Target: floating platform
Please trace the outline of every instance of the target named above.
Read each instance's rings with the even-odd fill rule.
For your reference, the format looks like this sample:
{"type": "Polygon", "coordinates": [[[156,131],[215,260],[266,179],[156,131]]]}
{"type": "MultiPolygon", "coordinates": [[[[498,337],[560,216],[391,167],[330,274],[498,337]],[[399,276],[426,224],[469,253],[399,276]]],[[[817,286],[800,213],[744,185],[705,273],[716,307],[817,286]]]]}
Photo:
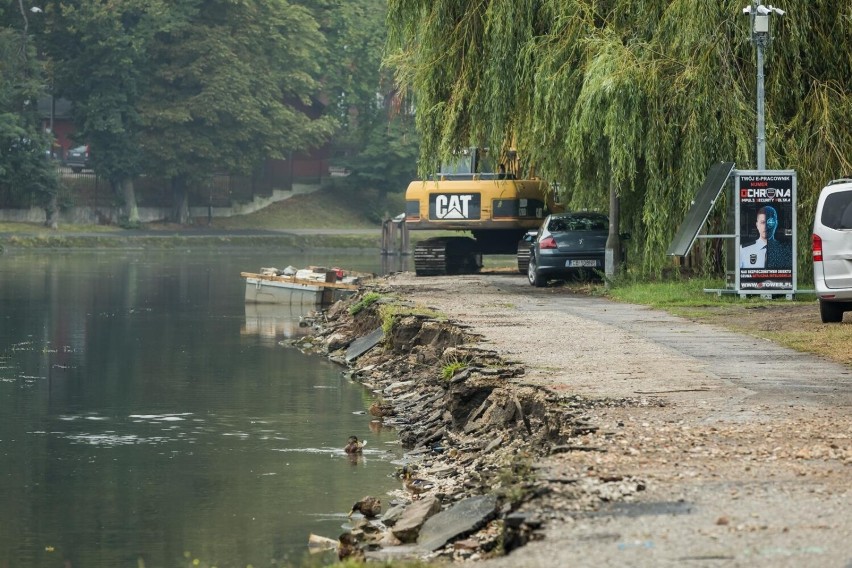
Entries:
{"type": "Polygon", "coordinates": [[[245,298],[246,303],[258,303],[309,306],[330,304],[357,291],[360,287],[355,284],[336,282],[336,274],[333,272],[312,274],[320,274],[330,281],[321,281],[313,277],[309,278],[300,278],[296,276],[292,276],[265,274],[242,272],[240,276],[246,279],[245,298]]]}

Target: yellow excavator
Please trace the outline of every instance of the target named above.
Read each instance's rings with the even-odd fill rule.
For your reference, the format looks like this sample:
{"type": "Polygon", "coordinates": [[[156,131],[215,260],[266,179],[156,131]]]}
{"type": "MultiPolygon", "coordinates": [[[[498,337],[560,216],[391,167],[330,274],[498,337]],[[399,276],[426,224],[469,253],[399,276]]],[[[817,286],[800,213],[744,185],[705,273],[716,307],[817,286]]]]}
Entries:
{"type": "Polygon", "coordinates": [[[521,171],[521,164],[514,151],[507,152],[496,159],[489,157],[487,149],[469,148],[459,154],[453,163],[441,166],[441,170],[430,179],[411,182],[406,191],[406,225],[409,230],[460,231],[470,232],[472,236],[445,236],[429,238],[417,242],[414,252],[415,271],[418,276],[476,273],[482,266],[482,255],[487,254],[516,254],[518,243],[529,229],[537,229],[552,207],[548,206],[548,185],[531,172],[525,176],[521,171]]]}

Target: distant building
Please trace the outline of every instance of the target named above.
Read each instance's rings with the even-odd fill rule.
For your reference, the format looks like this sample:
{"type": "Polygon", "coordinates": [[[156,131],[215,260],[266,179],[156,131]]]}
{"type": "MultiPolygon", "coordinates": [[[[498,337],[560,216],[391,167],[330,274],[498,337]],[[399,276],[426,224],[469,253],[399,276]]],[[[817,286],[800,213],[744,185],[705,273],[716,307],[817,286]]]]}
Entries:
{"type": "Polygon", "coordinates": [[[48,95],[40,98],[37,103],[43,129],[54,134],[54,141],[53,152],[55,158],[63,159],[67,150],[83,143],[79,141],[72,140],[72,136],[75,129],[71,117],[71,110],[72,104],[69,100],[48,95]]]}

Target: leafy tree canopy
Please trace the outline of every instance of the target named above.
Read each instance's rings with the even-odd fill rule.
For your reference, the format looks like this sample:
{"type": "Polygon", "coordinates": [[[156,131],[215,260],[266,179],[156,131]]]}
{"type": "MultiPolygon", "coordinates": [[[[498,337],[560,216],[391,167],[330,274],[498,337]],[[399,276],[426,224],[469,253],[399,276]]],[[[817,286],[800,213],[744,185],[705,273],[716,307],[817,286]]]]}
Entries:
{"type": "Polygon", "coordinates": [[[212,172],[247,173],[267,158],[284,157],[291,151],[315,147],[328,138],[334,127],[334,118],[323,115],[318,96],[325,43],[315,12],[294,0],[50,0],[44,4],[47,48],[55,71],[55,92],[73,101],[77,140],[91,144],[96,168],[116,183],[147,170],[186,183],[204,181],[212,172]]]}
{"type": "Polygon", "coordinates": [[[144,123],[140,107],[148,85],[147,79],[152,71],[149,49],[157,32],[169,25],[167,5],[157,0],[126,0],[122,2],[82,1],[48,5],[46,15],[49,40],[46,45],[52,57],[55,76],[55,95],[66,97],[73,102],[76,142],[89,144],[93,148],[92,159],[96,169],[115,183],[138,175],[142,170],[142,156],[139,139],[144,123]]]}
{"type": "Polygon", "coordinates": [[[42,130],[37,110],[38,97],[44,92],[43,65],[38,59],[30,28],[29,15],[17,2],[9,5],[6,9],[0,8],[0,191],[5,193],[9,201],[23,206],[36,205],[47,205],[58,190],[58,182],[55,170],[46,156],[50,148],[49,136],[42,130]]]}
{"type": "Polygon", "coordinates": [[[328,50],[320,55],[320,63],[324,71],[322,77],[323,91],[330,98],[329,103],[330,112],[336,116],[343,132],[348,133],[366,125],[385,112],[383,102],[379,96],[389,92],[392,87],[391,81],[381,71],[382,56],[386,37],[387,0],[315,0],[315,9],[321,9],[326,16],[317,19],[322,23],[321,30],[328,41],[328,50]]]}
{"type": "Polygon", "coordinates": [[[354,190],[375,189],[382,196],[389,193],[402,192],[417,175],[418,137],[411,117],[400,115],[390,120],[386,118],[379,118],[369,124],[360,146],[350,149],[350,153],[336,160],[336,164],[346,170],[349,175],[338,183],[354,190]]]}
{"type": "Polygon", "coordinates": [[[334,121],[321,116],[313,109],[319,71],[316,55],[324,50],[323,39],[316,21],[307,9],[285,0],[219,1],[182,0],[168,5],[170,25],[157,33],[148,55],[155,62],[140,109],[145,124],[142,143],[145,155],[169,176],[199,177],[214,171],[246,172],[266,157],[283,157],[290,150],[315,146],[330,135],[334,121]]]}
{"type": "MultiPolygon", "coordinates": [[[[90,144],[95,169],[117,187],[130,188],[125,197],[133,200],[132,179],[141,173],[152,172],[177,180],[183,186],[201,184],[212,172],[248,173],[266,158],[287,157],[293,152],[318,146],[334,136],[346,147],[391,157],[393,153],[378,148],[397,139],[381,98],[392,89],[380,70],[386,31],[386,0],[42,0],[39,12],[31,12],[19,0],[0,7],[0,20],[9,30],[6,43],[12,50],[16,33],[29,26],[29,58],[4,60],[2,91],[4,106],[0,129],[22,128],[24,100],[36,101],[39,95],[52,94],[72,100],[76,142],[90,144]],[[25,60],[32,67],[24,73],[19,63],[25,60]],[[38,72],[43,66],[48,72],[43,78],[38,72]],[[4,81],[15,71],[17,80],[4,81]]],[[[32,105],[30,140],[38,140],[38,117],[32,105]]],[[[380,163],[372,160],[373,174],[364,174],[364,180],[381,177],[380,163]]],[[[395,167],[389,158],[386,169],[395,167]]]]}
{"type": "Polygon", "coordinates": [[[338,120],[339,128],[334,137],[333,146],[336,157],[333,164],[351,172],[345,179],[337,180],[338,184],[356,191],[375,189],[382,195],[393,191],[400,192],[416,175],[418,140],[411,117],[399,112],[395,105],[395,88],[391,75],[382,68],[382,57],[387,35],[387,0],[318,0],[314,3],[329,15],[319,20],[325,22],[323,33],[328,39],[329,49],[323,61],[323,91],[330,97],[329,110],[338,120]]]}

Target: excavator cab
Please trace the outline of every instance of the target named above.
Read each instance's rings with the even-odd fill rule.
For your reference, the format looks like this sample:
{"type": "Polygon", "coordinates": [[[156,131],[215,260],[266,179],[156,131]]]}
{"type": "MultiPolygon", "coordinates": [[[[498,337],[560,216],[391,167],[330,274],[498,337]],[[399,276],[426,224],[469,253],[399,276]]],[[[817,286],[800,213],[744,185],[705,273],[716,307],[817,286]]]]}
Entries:
{"type": "Polygon", "coordinates": [[[458,153],[451,161],[442,163],[439,170],[431,178],[436,179],[474,179],[474,177],[488,174],[497,171],[489,157],[487,149],[473,148],[467,148],[458,153]]]}

